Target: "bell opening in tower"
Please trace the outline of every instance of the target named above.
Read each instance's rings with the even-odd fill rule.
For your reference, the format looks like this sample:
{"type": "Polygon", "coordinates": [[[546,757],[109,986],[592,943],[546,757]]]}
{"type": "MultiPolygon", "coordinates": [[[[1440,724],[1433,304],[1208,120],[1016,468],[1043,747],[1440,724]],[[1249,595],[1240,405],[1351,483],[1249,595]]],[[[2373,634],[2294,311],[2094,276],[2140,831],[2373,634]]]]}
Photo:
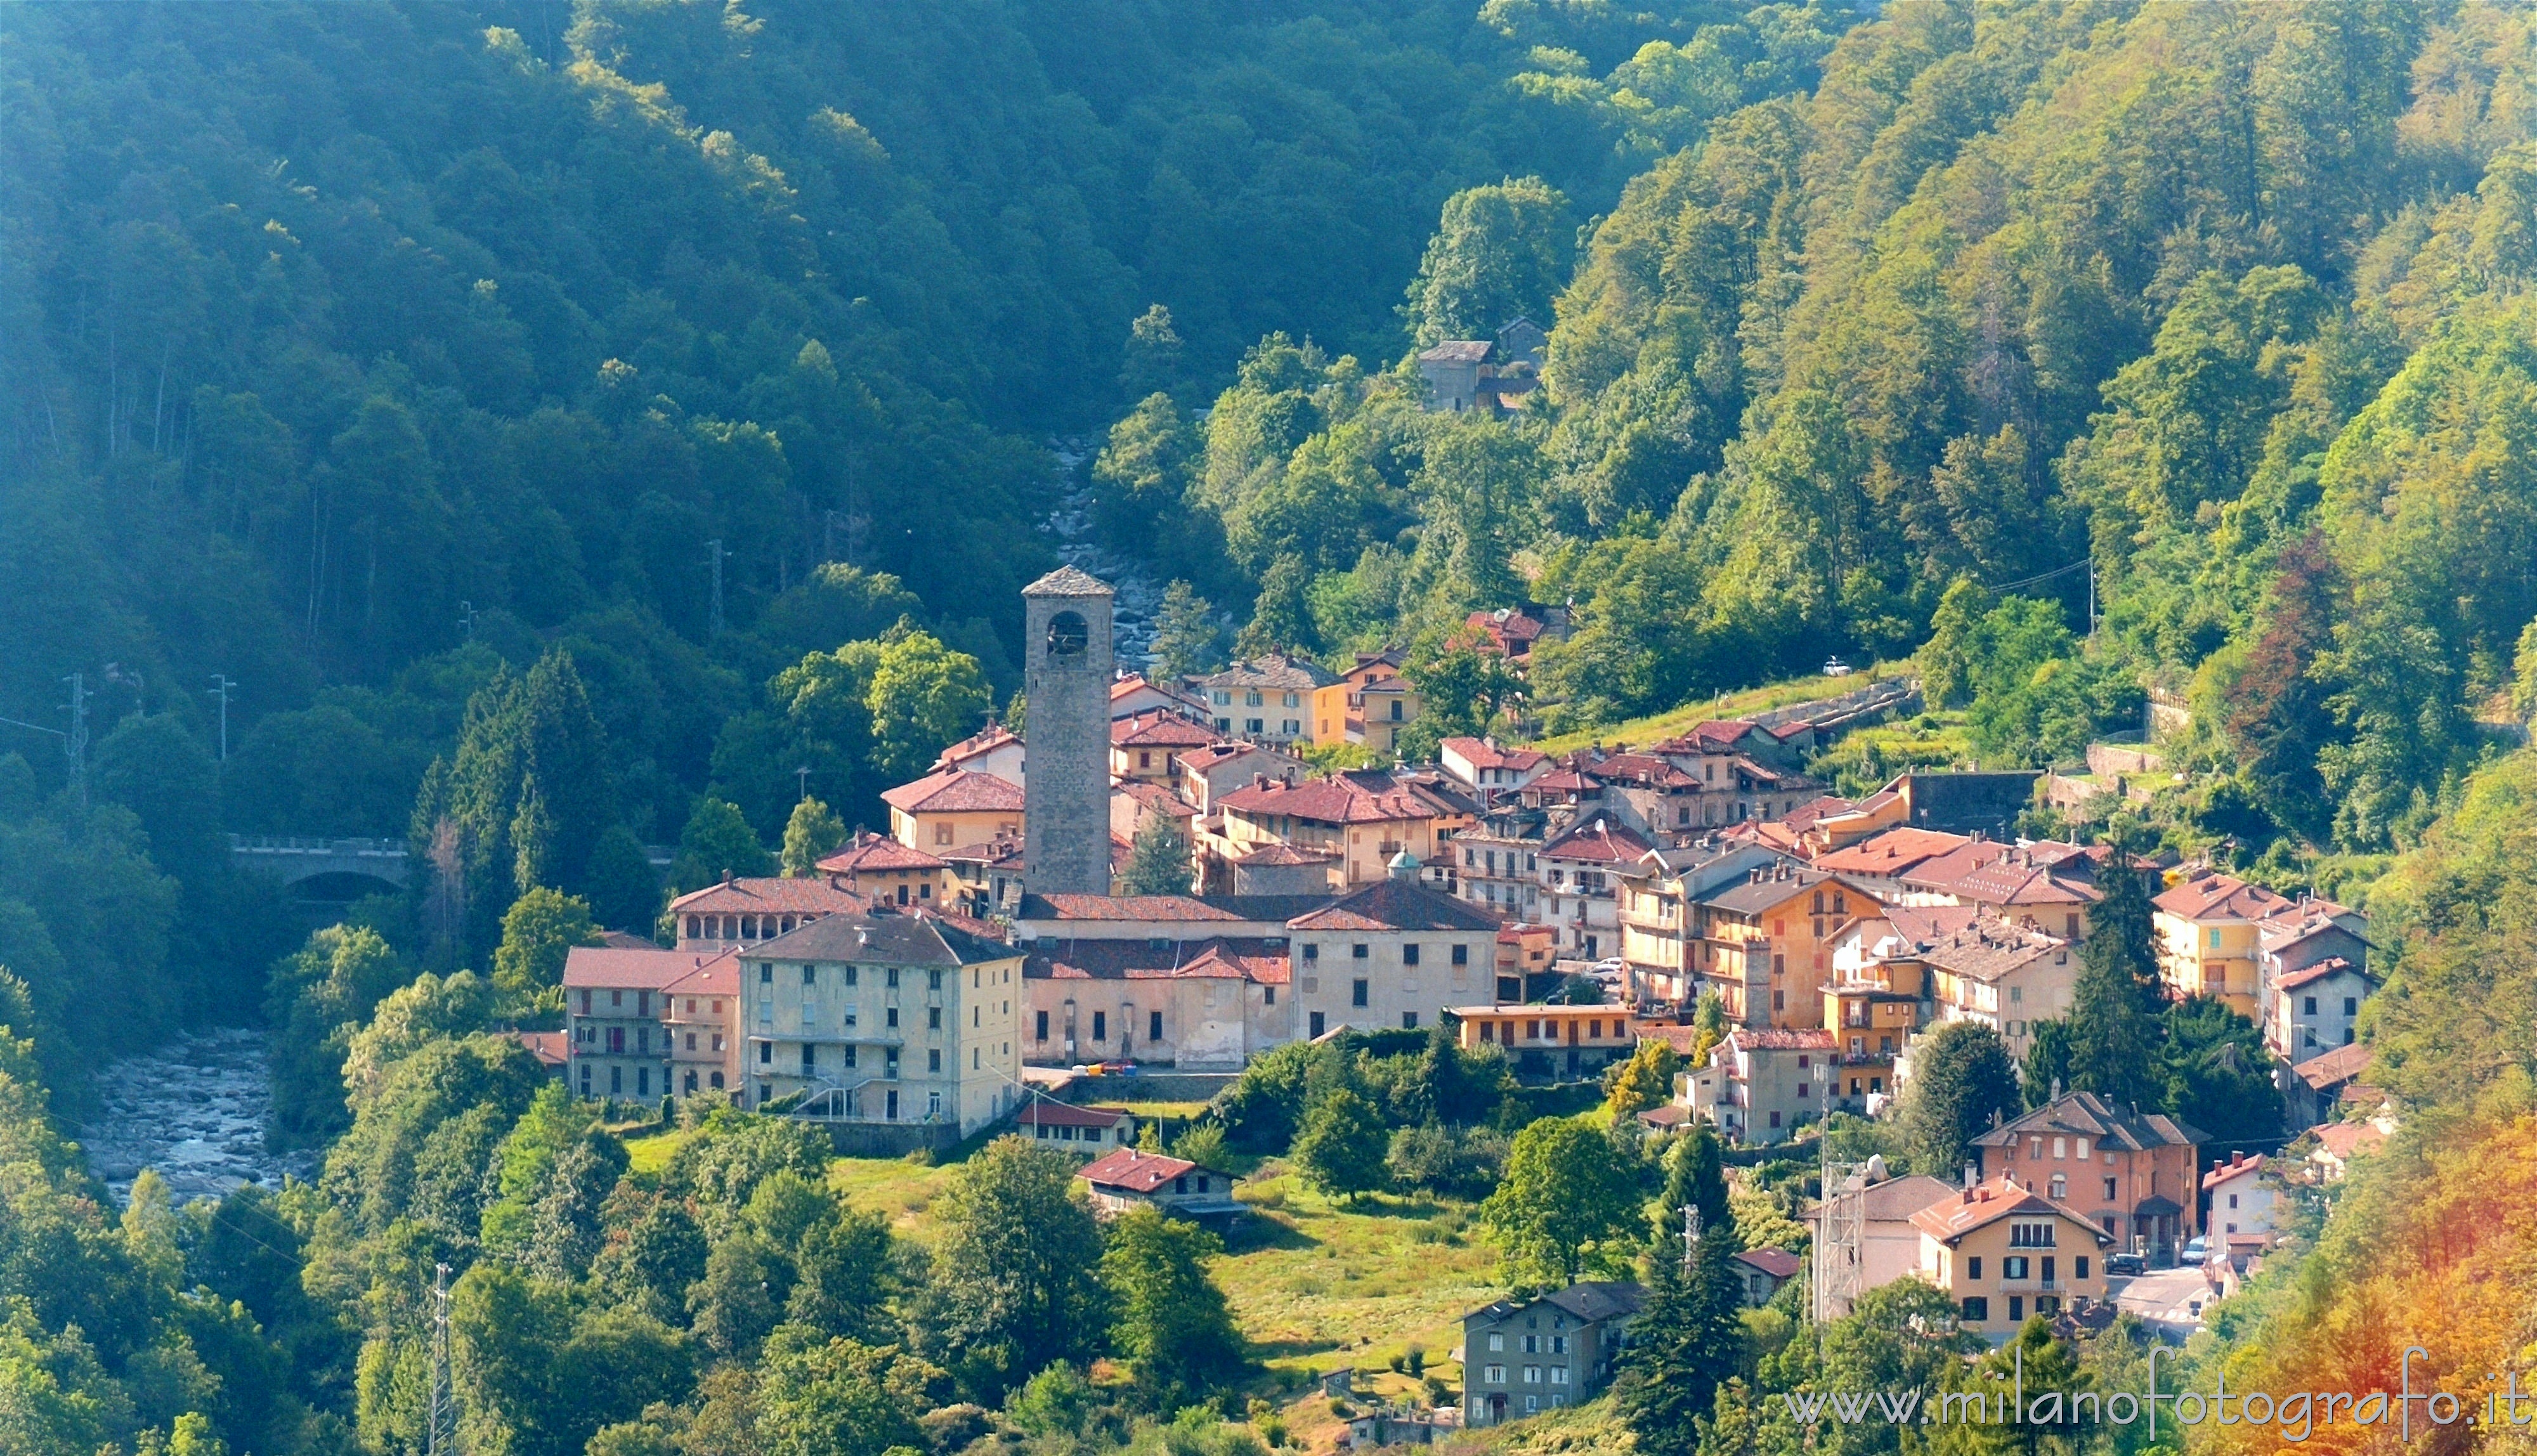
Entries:
{"type": "Polygon", "coordinates": [[[1051,662],[1080,665],[1088,650],[1090,635],[1086,620],[1074,611],[1061,611],[1052,616],[1047,627],[1047,657],[1051,662]]]}

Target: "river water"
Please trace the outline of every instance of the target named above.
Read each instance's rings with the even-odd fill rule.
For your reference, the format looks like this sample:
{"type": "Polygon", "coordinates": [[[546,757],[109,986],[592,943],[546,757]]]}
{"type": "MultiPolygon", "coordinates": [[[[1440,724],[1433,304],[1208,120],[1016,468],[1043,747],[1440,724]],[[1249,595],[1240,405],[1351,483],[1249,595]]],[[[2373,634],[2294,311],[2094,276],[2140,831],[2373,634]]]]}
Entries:
{"type": "Polygon", "coordinates": [[[307,1149],[279,1155],[266,1149],[265,1131],[270,1111],[270,1072],[266,1035],[255,1030],[232,1028],[186,1033],[155,1049],[109,1063],[99,1078],[100,1108],[79,1132],[92,1168],[121,1203],[143,1168],[156,1168],[178,1203],[200,1196],[218,1197],[248,1181],[279,1188],[285,1173],[304,1179],[314,1176],[319,1155],[307,1149]]]}

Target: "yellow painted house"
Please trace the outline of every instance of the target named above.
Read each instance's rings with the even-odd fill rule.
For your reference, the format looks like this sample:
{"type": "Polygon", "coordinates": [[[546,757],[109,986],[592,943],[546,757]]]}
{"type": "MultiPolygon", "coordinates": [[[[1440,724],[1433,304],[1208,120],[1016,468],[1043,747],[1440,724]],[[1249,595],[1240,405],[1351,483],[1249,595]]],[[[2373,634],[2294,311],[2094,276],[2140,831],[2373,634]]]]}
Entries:
{"type": "Polygon", "coordinates": [[[2259,1018],[2260,923],[2268,918],[2297,909],[2293,902],[2269,889],[2218,873],[2205,872],[2172,886],[2153,900],[2160,975],[2170,995],[2179,999],[2197,995],[2214,996],[2252,1020],[2259,1018]]]}
{"type": "Polygon", "coordinates": [[[2030,1314],[2056,1315],[2075,1299],[2101,1300],[2105,1294],[2104,1255],[2113,1248],[2114,1238],[2073,1209],[2019,1183],[2011,1173],[1964,1189],[1916,1213],[1911,1221],[1921,1236],[1920,1276],[1944,1292],[1957,1306],[1962,1326],[1996,1343],[2011,1335],[2030,1314]]]}

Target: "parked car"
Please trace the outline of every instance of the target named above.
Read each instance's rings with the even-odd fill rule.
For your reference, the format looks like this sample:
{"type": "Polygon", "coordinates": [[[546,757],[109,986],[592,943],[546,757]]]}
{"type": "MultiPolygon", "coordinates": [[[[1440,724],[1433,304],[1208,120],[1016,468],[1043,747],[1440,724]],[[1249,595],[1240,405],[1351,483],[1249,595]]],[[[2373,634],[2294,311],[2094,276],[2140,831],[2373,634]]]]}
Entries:
{"type": "Polygon", "coordinates": [[[2137,1276],[2146,1272],[2145,1259],[2137,1253],[2119,1252],[2105,1256],[2104,1269],[2107,1276],[2137,1276]]]}
{"type": "Polygon", "coordinates": [[[2179,1261],[2186,1266],[2198,1266],[2206,1262],[2210,1251],[2207,1236],[2197,1235],[2185,1244],[2179,1261]]]}

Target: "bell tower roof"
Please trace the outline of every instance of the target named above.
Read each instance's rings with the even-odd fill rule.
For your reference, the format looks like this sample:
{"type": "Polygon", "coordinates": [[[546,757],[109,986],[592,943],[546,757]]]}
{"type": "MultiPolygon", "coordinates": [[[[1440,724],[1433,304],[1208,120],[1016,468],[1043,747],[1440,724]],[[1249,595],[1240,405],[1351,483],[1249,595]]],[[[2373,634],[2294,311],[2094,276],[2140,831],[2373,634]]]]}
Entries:
{"type": "Polygon", "coordinates": [[[1059,597],[1063,598],[1115,597],[1115,590],[1109,585],[1071,564],[1044,575],[1021,590],[1024,597],[1059,597]]]}

